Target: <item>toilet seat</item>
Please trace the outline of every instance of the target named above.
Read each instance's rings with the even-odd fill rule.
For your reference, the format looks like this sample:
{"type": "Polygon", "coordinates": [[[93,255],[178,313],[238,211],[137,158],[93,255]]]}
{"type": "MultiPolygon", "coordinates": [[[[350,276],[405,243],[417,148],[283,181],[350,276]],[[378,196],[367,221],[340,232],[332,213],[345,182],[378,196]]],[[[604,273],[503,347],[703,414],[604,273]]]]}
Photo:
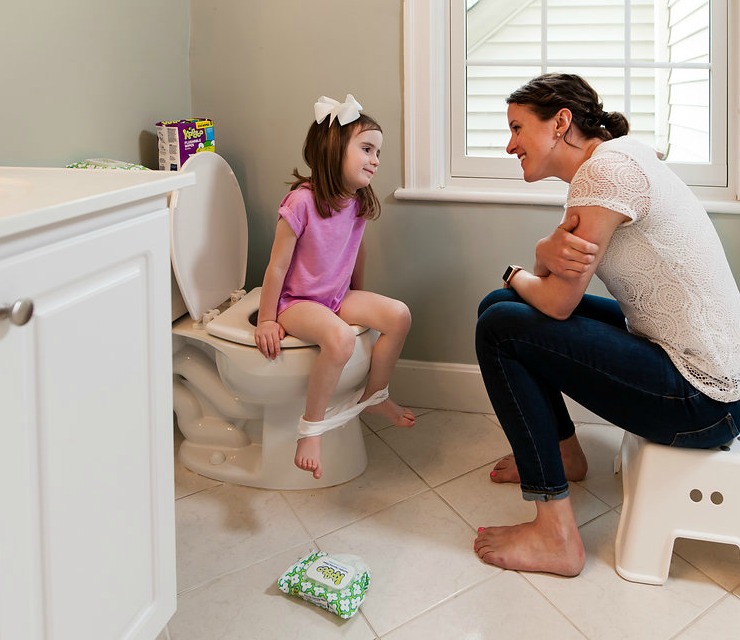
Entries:
{"type": "Polygon", "coordinates": [[[171,254],[173,272],[189,314],[197,322],[205,313],[218,307],[229,298],[233,291],[241,289],[245,281],[247,264],[247,217],[241,190],[234,174],[227,162],[215,152],[200,152],[188,158],[179,171],[196,174],[196,183],[192,187],[175,192],[170,202],[171,254]]]}
{"type": "MultiPolygon", "coordinates": [[[[225,309],[206,324],[205,329],[208,334],[239,344],[256,347],[254,336],[255,327],[249,318],[258,311],[259,307],[261,288],[257,287],[225,309]]],[[[306,342],[288,334],[280,342],[281,349],[315,346],[315,343],[306,342]]],[[[357,336],[368,329],[358,325],[350,325],[357,336]]]]}

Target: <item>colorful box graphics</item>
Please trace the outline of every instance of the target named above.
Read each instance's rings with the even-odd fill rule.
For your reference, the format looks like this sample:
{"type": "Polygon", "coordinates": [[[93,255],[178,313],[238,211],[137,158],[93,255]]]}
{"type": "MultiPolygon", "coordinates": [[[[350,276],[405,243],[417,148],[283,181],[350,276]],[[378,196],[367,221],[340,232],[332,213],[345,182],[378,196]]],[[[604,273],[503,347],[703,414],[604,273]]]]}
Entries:
{"type": "Polygon", "coordinates": [[[161,121],[156,124],[159,150],[159,169],[165,171],[177,171],[190,156],[200,152],[215,151],[214,125],[212,120],[205,118],[189,118],[177,120],[161,121]]]}

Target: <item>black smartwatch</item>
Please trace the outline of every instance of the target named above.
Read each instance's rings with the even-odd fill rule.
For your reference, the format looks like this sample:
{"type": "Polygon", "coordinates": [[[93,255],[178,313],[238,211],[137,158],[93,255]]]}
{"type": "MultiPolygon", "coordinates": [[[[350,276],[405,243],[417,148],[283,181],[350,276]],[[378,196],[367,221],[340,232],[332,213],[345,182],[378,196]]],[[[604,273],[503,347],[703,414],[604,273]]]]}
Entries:
{"type": "Polygon", "coordinates": [[[515,265],[509,265],[506,269],[502,277],[504,282],[505,286],[509,286],[512,279],[516,273],[523,269],[523,267],[515,265]]]}

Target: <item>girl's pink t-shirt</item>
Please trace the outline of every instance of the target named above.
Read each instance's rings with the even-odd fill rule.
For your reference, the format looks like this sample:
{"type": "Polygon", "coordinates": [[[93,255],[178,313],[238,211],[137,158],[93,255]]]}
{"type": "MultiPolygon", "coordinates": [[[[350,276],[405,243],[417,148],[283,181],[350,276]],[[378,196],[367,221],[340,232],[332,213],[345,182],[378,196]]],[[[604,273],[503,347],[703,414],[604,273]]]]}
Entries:
{"type": "Polygon", "coordinates": [[[320,303],[337,312],[348,289],[367,220],[357,216],[359,204],[353,197],[342,209],[333,212],[330,218],[321,218],[314,203],[312,189],[301,187],[288,193],[281,203],[278,213],[289,225],[298,238],[289,268],[285,278],[277,309],[278,314],[297,302],[309,300],[320,303]]]}

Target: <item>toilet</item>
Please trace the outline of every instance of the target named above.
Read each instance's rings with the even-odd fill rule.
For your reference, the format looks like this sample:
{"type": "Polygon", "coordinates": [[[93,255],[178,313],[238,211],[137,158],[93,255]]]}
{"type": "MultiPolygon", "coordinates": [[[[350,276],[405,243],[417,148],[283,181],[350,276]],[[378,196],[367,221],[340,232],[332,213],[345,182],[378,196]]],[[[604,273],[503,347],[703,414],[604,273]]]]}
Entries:
{"type": "MultiPolygon", "coordinates": [[[[240,187],[228,163],[215,152],[201,152],[190,157],[179,171],[195,173],[196,184],[173,194],[170,203],[171,254],[173,281],[173,404],[178,428],[184,437],[177,456],[185,467],[203,476],[231,483],[267,489],[299,489],[328,487],[346,482],[361,474],[368,463],[360,419],[354,416],[345,426],[323,433],[321,443],[323,474],[319,480],[294,465],[298,423],[305,409],[308,376],[319,348],[288,335],[281,343],[281,353],[276,360],[267,360],[255,346],[254,335],[261,288],[245,292],[242,288],[247,268],[247,217],[240,187]]],[[[378,333],[357,325],[355,350],[342,374],[329,407],[344,403],[365,385],[372,352],[378,333]]]]}

